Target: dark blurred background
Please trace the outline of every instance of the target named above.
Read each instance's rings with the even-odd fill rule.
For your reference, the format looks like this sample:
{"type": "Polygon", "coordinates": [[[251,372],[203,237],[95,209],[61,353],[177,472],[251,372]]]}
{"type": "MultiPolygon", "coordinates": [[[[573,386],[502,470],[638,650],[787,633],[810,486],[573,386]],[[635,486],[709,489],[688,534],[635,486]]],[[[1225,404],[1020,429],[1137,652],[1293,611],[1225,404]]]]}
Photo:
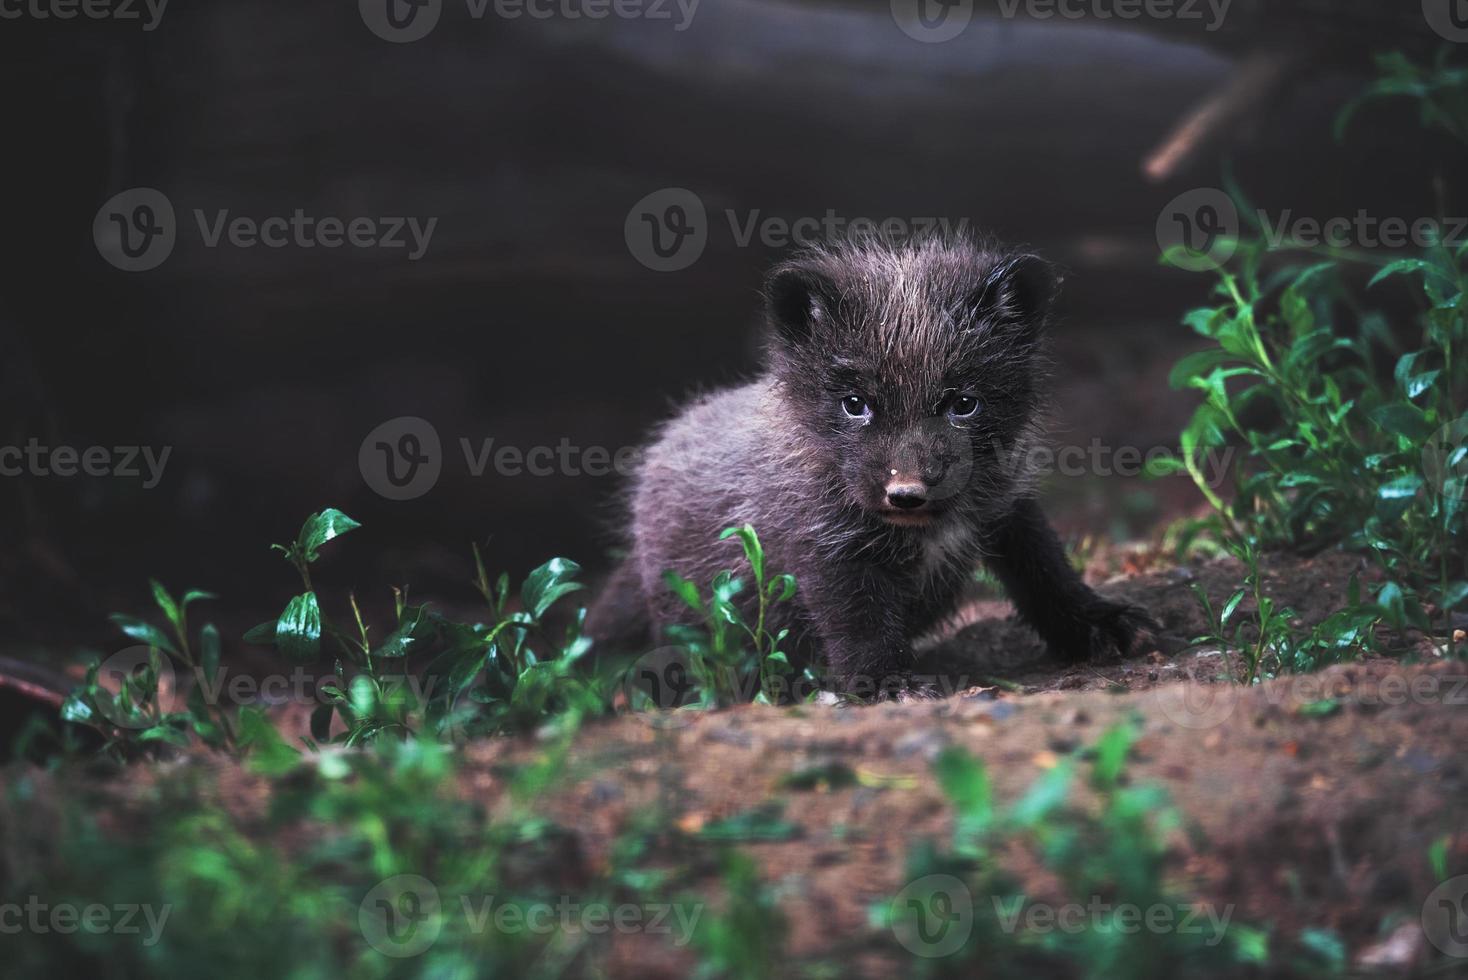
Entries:
{"type": "MultiPolygon", "coordinates": [[[[1433,144],[1399,108],[1368,106],[1340,144],[1331,136],[1335,111],[1372,77],[1372,52],[1399,49],[1423,56],[1445,43],[1416,0],[1322,3],[1233,0],[1222,17],[1200,2],[1196,17],[1034,17],[1034,4],[957,3],[946,16],[972,16],[951,40],[934,41],[935,5],[919,20],[886,3],[713,0],[594,20],[560,4],[549,18],[476,16],[466,0],[442,0],[431,32],[406,44],[384,40],[386,0],[299,3],[224,0],[169,5],[151,29],[141,2],[137,20],[19,16],[0,19],[7,144],[0,165],[7,234],[0,238],[0,445],[169,448],[162,478],[0,476],[0,640],[7,646],[109,639],[106,611],[146,607],[145,578],[217,590],[245,626],[274,615],[295,578],[267,544],[289,539],[309,512],[336,505],[366,526],[334,548],[325,577],[367,592],[410,580],[419,593],[468,593],[469,541],[488,541],[487,562],[516,576],[555,553],[603,569],[615,543],[617,476],[471,474],[459,444],[631,447],[689,391],[743,377],[756,362],[760,276],[789,246],[771,235],[741,240],[749,220],[939,218],[1030,246],[1061,263],[1067,273],[1056,332],[1056,444],[1173,445],[1194,399],[1166,388],[1168,366],[1194,344],[1179,316],[1206,298],[1213,278],[1160,265],[1156,223],[1166,204],[1189,190],[1222,186],[1225,165],[1259,208],[1302,215],[1431,215],[1452,204],[1453,150],[1433,144]],[[438,220],[420,258],[407,248],[207,245],[193,212],[261,220],[273,216],[438,220]],[[404,501],[378,494],[358,463],[364,438],[403,415],[427,419],[442,441],[441,475],[429,490],[404,501]],[[161,191],[175,211],[176,243],[148,272],[117,269],[93,223],[113,196],[141,186],[161,191]],[[634,206],[669,187],[689,190],[706,209],[704,249],[685,268],[659,272],[639,261],[634,206]]],[[[1186,480],[1054,481],[1047,492],[1067,534],[1134,535],[1198,501],[1186,480]]],[[[392,0],[400,23],[415,10],[392,0]]]]}

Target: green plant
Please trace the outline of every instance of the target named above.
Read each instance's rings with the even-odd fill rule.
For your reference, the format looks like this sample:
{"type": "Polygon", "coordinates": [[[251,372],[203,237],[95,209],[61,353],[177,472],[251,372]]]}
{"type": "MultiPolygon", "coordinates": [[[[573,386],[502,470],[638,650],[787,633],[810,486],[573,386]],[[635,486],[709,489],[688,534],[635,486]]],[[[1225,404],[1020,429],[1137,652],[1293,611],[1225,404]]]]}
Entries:
{"type": "Polygon", "coordinates": [[[703,917],[694,936],[694,943],[704,957],[695,976],[740,978],[744,980],[761,980],[776,974],[784,959],[783,947],[788,925],[770,889],[763,883],[753,860],[735,851],[725,851],[719,860],[725,902],[721,910],[703,917]]]}
{"type": "Polygon", "coordinates": [[[197,682],[190,685],[188,701],[182,710],[170,710],[161,700],[160,680],[167,675],[171,687],[177,665],[190,681],[218,677],[221,647],[220,636],[213,624],[205,624],[199,633],[197,646],[190,642],[187,612],[192,603],[217,597],[201,590],[190,590],[177,600],[157,581],[149,580],[152,597],[168,623],[169,633],[142,619],[116,613],[112,618],[124,634],[147,648],[147,659],[124,665],[130,667],[115,692],[100,682],[99,673],[103,662],[92,662],[82,685],[67,698],[60,711],[64,721],[91,726],[106,735],[104,750],[121,749],[124,745],[160,742],[186,746],[195,735],[208,745],[235,748],[240,742],[227,710],[205,697],[206,686],[197,682]]]}
{"type": "MultiPolygon", "coordinates": [[[[773,634],[766,628],[770,608],[793,597],[798,583],[790,574],[767,574],[764,551],[754,528],[748,524],[723,530],[720,541],[738,537],[754,583],[753,623],[741,611],[737,600],[745,585],[732,569],[719,572],[712,580],[707,601],[695,583],[671,571],[665,572],[665,584],[701,619],[702,627],[674,627],[669,633],[686,655],[699,705],[710,707],[751,699],[747,692],[754,690],[753,701],[767,704],[781,702],[791,690],[796,670],[780,646],[790,633],[785,627],[773,634]]],[[[820,683],[808,667],[801,675],[813,693],[820,683]]]]}
{"type": "MultiPolygon", "coordinates": [[[[1340,631],[1306,640],[1290,639],[1279,621],[1254,624],[1262,646],[1276,648],[1272,659],[1286,670],[1314,666],[1314,658],[1279,655],[1279,647],[1339,649],[1338,639],[1369,640],[1361,612],[1369,609],[1390,626],[1432,630],[1430,607],[1442,617],[1441,630],[1452,647],[1451,611],[1468,600],[1468,564],[1463,503],[1468,496],[1468,333],[1468,243],[1450,245],[1438,238],[1419,257],[1385,258],[1334,248],[1309,248],[1326,260],[1264,271],[1264,259],[1274,249],[1296,249],[1294,242],[1237,241],[1234,269],[1218,269],[1217,304],[1188,312],[1185,322],[1212,345],[1180,360],[1170,374],[1173,387],[1196,389],[1204,397],[1181,436],[1182,460],[1154,470],[1185,469],[1220,516],[1232,550],[1248,564],[1260,546],[1314,550],[1337,545],[1374,555],[1387,580],[1372,603],[1359,603],[1331,625],[1340,631]],[[1365,308],[1348,284],[1345,267],[1358,262],[1377,266],[1367,290],[1400,281],[1417,307],[1415,340],[1404,345],[1383,314],[1365,308]],[[1246,452],[1232,499],[1226,501],[1204,480],[1204,459],[1233,441],[1246,452]]],[[[1382,60],[1387,76],[1362,98],[1407,94],[1420,101],[1423,121],[1462,136],[1468,129],[1463,71],[1448,68],[1442,59],[1433,69],[1417,69],[1399,55],[1382,60]]],[[[1267,618],[1273,606],[1257,593],[1254,610],[1267,618]]],[[[1248,677],[1257,677],[1263,651],[1256,646],[1248,677]]],[[[1247,590],[1258,592],[1257,567],[1253,575],[1247,590]]],[[[1342,112],[1341,129],[1359,101],[1342,112]]]]}
{"type": "MultiPolygon", "coordinates": [[[[546,615],[557,601],[581,588],[576,563],[554,558],[529,573],[518,594],[519,608],[512,608],[507,574],[492,584],[475,547],[476,587],[490,608],[491,623],[460,623],[408,602],[406,590],[394,589],[394,627],[376,642],[353,592],[347,595],[348,627],[326,617],[311,572],[325,544],[361,526],[341,511],[329,508],[308,518],[291,545],[273,545],[297,571],[303,586],[277,617],[246,632],[245,642],[273,647],[289,665],[305,668],[329,663],[327,676],[315,689],[321,700],[310,717],[311,748],[330,743],[354,745],[388,734],[400,737],[422,730],[444,738],[460,739],[520,729],[551,719],[570,719],[605,709],[605,685],[582,665],[591,642],[581,634],[585,610],[576,611],[562,635],[552,637],[546,615]],[[420,665],[417,671],[407,670],[410,656],[420,665]]],[[[125,634],[147,647],[149,656],[124,677],[115,694],[99,681],[97,663],[62,709],[64,720],[93,726],[107,735],[109,749],[158,741],[186,747],[196,735],[206,745],[253,753],[259,765],[273,770],[290,764],[296,750],[283,743],[259,707],[223,705],[219,634],[211,624],[201,629],[197,649],[189,641],[187,606],[212,595],[192,590],[177,601],[155,582],[152,595],[172,630],[170,634],[139,617],[113,616],[125,634]],[[165,674],[179,678],[178,689],[188,691],[186,705],[175,711],[165,704],[159,678],[165,674]]]]}
{"type": "MultiPolygon", "coordinates": [[[[1133,909],[1148,910],[1172,924],[1195,921],[1197,903],[1181,898],[1167,877],[1168,857],[1182,821],[1159,787],[1129,784],[1123,769],[1137,733],[1127,724],[1110,727],[1084,756],[1089,759],[1089,802],[1073,798],[1078,769],[1072,759],[1061,759],[1010,807],[997,805],[985,765],[961,749],[949,747],[934,762],[934,772],[954,811],[954,836],[946,849],[930,841],[919,842],[909,853],[906,878],[915,884],[956,878],[972,905],[972,929],[960,946],[942,958],[915,957],[910,963],[919,974],[969,975],[980,964],[985,976],[1167,977],[1215,974],[1267,961],[1267,934],[1229,919],[1210,920],[1210,929],[1174,928],[1157,930],[1129,928],[1126,918],[1133,909]],[[1005,865],[1022,854],[1057,890],[1042,896],[1027,894],[1022,883],[1005,865]],[[1069,927],[1047,927],[1030,909],[1053,910],[1085,910],[1069,927]]],[[[872,908],[874,924],[928,940],[922,924],[942,920],[958,922],[952,885],[933,890],[908,888],[905,902],[887,901],[872,908]]]]}
{"type": "Polygon", "coordinates": [[[1261,555],[1256,545],[1249,541],[1225,540],[1224,549],[1240,561],[1246,569],[1243,586],[1232,593],[1217,610],[1202,585],[1192,583],[1191,590],[1209,625],[1208,632],[1194,639],[1194,643],[1216,645],[1225,658],[1232,649],[1244,667],[1238,679],[1247,684],[1283,673],[1312,671],[1350,657],[1353,651],[1373,646],[1372,628],[1390,611],[1386,606],[1362,602],[1358,575],[1353,575],[1347,588],[1347,604],[1304,632],[1294,626],[1298,613],[1290,607],[1280,607],[1264,590],[1260,568],[1261,555]],[[1252,613],[1230,627],[1230,623],[1243,608],[1252,613]]]}

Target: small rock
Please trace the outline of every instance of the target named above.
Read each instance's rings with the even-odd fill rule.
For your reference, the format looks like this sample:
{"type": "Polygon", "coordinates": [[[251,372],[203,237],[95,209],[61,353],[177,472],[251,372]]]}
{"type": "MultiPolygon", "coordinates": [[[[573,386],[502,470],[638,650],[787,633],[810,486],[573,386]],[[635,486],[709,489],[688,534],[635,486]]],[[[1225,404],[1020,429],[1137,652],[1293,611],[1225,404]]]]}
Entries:
{"type": "Polygon", "coordinates": [[[1399,925],[1386,939],[1366,947],[1358,955],[1356,961],[1357,967],[1366,970],[1390,971],[1399,975],[1405,973],[1425,952],[1426,939],[1420,924],[1414,917],[1399,925]]]}
{"type": "Polygon", "coordinates": [[[947,736],[940,729],[921,729],[909,733],[898,739],[894,746],[894,752],[899,757],[918,755],[928,762],[932,762],[949,743],[947,736]]]}
{"type": "Polygon", "coordinates": [[[1050,737],[1047,742],[1049,749],[1057,753],[1069,753],[1073,751],[1078,747],[1080,743],[1078,739],[1072,736],[1064,735],[1050,737]]]}
{"type": "Polygon", "coordinates": [[[595,804],[605,804],[621,800],[625,794],[621,786],[617,783],[603,780],[596,780],[590,786],[590,793],[591,801],[595,804]]]}
{"type": "Polygon", "coordinates": [[[754,739],[748,732],[732,730],[732,726],[728,728],[711,728],[704,732],[704,740],[728,744],[743,748],[753,747],[754,739]]]}
{"type": "Polygon", "coordinates": [[[1003,721],[1010,717],[1018,711],[1018,707],[1013,702],[1000,700],[995,702],[988,712],[989,716],[995,721],[1003,721]]]}
{"type": "Polygon", "coordinates": [[[1441,760],[1435,756],[1419,748],[1412,747],[1400,756],[1401,761],[1407,765],[1415,774],[1423,775],[1434,771],[1441,767],[1441,760]]]}

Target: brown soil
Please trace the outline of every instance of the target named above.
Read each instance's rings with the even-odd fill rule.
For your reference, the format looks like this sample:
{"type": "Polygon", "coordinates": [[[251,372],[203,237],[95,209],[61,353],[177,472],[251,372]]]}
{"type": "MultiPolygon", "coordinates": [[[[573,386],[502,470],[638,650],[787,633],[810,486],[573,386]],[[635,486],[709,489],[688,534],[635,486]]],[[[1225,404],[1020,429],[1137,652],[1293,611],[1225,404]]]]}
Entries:
{"type": "MultiPolygon", "coordinates": [[[[1238,584],[1242,571],[1229,560],[1133,576],[1101,587],[1147,606],[1172,634],[1141,657],[1058,669],[1046,663],[1032,634],[1006,617],[1004,603],[977,602],[924,659],[929,668],[950,672],[961,693],[939,700],[869,706],[740,707],[719,712],[624,716],[592,722],[579,734],[565,773],[543,808],[570,835],[551,873],[581,880],[606,867],[613,840],[638,821],[666,827],[667,862],[705,868],[688,883],[693,890],[712,887],[711,847],[688,844],[689,836],[717,820],[778,800],[795,829],[788,839],[739,844],[757,859],[790,921],[793,961],[836,958],[850,975],[888,975],[899,966],[870,943],[869,908],[903,888],[905,857],[914,841],[950,839],[953,815],[927,765],[945,745],[962,746],[986,763],[1001,804],[1014,800],[1043,772],[1123,720],[1140,732],[1127,769],[1130,782],[1162,785],[1185,818],[1169,861],[1178,892],[1219,908],[1234,905],[1234,920],[1272,929],[1271,949],[1283,948],[1307,928],[1332,928],[1345,942],[1352,964],[1402,974],[1434,955],[1418,925],[1423,901],[1435,885],[1426,855],[1432,842],[1450,836],[1450,864],[1468,857],[1462,817],[1468,794],[1460,748],[1468,738],[1468,669],[1435,656],[1417,665],[1377,658],[1248,687],[1217,682],[1238,665],[1215,650],[1180,651],[1179,640],[1204,628],[1188,584],[1198,581],[1218,603],[1238,584]],[[783,782],[789,774],[833,763],[857,774],[856,785],[798,790],[783,782]]],[[[1275,559],[1266,575],[1267,590],[1309,624],[1337,606],[1353,572],[1370,579],[1359,559],[1331,553],[1311,560],[1275,559]]],[[[506,788],[505,764],[532,758],[544,747],[530,736],[475,744],[465,750],[464,791],[498,807],[506,788]]],[[[671,949],[660,937],[621,937],[609,966],[613,976],[683,976],[694,963],[692,952],[671,949]]],[[[1039,895],[1048,884],[1023,862],[1016,870],[1039,895]]]]}

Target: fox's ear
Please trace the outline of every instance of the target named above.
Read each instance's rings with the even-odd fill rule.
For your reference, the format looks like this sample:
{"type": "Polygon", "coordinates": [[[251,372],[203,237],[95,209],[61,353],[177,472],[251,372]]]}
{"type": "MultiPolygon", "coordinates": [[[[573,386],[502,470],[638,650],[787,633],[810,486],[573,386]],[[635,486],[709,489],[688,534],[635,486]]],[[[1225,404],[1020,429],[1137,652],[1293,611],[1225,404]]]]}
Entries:
{"type": "Polygon", "coordinates": [[[829,320],[836,303],[836,288],[824,275],[800,263],[788,263],[773,270],[764,283],[767,317],[775,338],[784,344],[798,346],[804,343],[829,320]]]}
{"type": "Polygon", "coordinates": [[[1059,280],[1053,267],[1038,255],[1024,254],[1004,259],[986,276],[982,285],[976,292],[974,302],[975,321],[1018,326],[1030,332],[1037,332],[1045,322],[1059,287],[1059,280]]]}

